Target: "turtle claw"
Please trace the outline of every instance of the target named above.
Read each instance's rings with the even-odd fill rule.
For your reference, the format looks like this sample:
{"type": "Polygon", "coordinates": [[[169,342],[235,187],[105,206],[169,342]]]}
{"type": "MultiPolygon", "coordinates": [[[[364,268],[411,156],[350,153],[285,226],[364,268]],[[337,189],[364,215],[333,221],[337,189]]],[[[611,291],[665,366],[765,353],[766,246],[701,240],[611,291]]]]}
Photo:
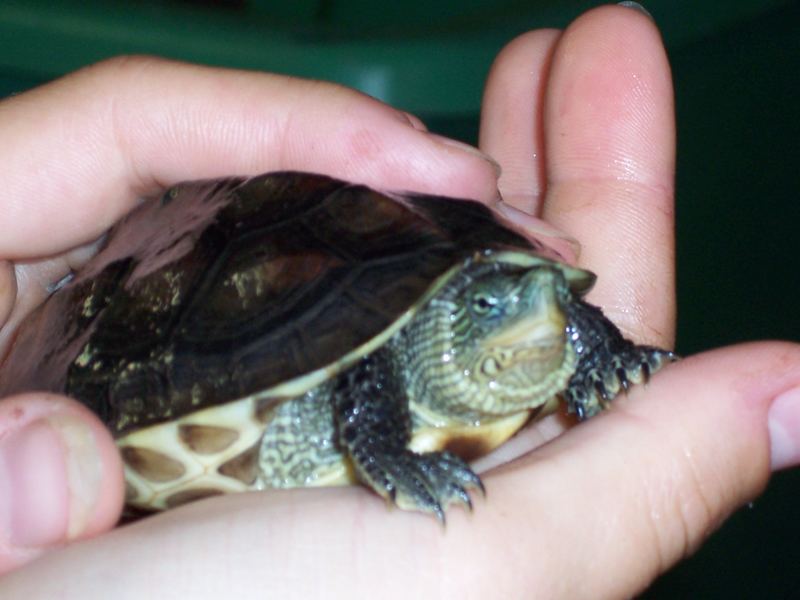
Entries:
{"type": "Polygon", "coordinates": [[[630,382],[628,378],[627,373],[624,368],[618,368],[616,371],[616,376],[622,389],[627,392],[630,386],[630,382]]]}
{"type": "MultiPolygon", "coordinates": [[[[472,501],[468,492],[461,486],[457,486],[453,491],[453,501],[457,501],[466,508],[469,512],[473,512],[473,506],[472,501]]],[[[480,484],[480,489],[485,497],[485,492],[482,483],[478,480],[480,484]]]]}
{"type": "Polygon", "coordinates": [[[421,454],[405,451],[399,456],[375,456],[364,471],[363,477],[374,490],[399,508],[432,514],[443,526],[446,522],[445,511],[450,505],[456,503],[461,504],[471,511],[472,505],[469,490],[478,489],[485,494],[484,487],[478,476],[458,457],[448,452],[434,452],[421,454]]]}
{"type": "Polygon", "coordinates": [[[627,392],[633,384],[647,384],[652,374],[659,370],[667,363],[677,360],[677,356],[672,352],[649,346],[639,346],[630,344],[613,354],[609,352],[593,358],[592,362],[582,369],[580,365],[571,379],[565,395],[570,411],[576,413],[580,420],[588,418],[607,408],[612,400],[622,392],[627,392]]]}
{"type": "Polygon", "coordinates": [[[649,382],[651,377],[651,373],[649,365],[645,361],[641,366],[641,371],[642,379],[645,384],[649,382]]]}

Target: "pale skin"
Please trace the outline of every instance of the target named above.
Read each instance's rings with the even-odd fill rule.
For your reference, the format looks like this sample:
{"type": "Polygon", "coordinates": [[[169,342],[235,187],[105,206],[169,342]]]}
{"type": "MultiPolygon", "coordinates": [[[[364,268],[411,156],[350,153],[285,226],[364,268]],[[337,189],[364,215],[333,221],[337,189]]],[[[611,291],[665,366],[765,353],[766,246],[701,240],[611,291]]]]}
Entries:
{"type": "MultiPolygon", "coordinates": [[[[800,347],[786,343],[764,343],[719,349],[672,365],[596,419],[568,431],[558,415],[525,432],[504,452],[518,454],[548,441],[534,452],[484,473],[487,501],[476,498],[473,514],[451,509],[445,531],[430,517],[389,510],[379,498],[358,487],[238,495],[197,503],[109,533],[121,509],[122,469],[111,439],[92,416],[68,399],[29,393],[0,401],[0,478],[9,476],[13,460],[36,466],[25,484],[35,492],[24,506],[11,505],[9,489],[0,484],[0,593],[5,597],[171,597],[432,597],[630,597],[696,548],[734,510],[761,493],[772,471],[800,463],[800,396],[785,393],[800,386],[800,347]],[[63,471],[67,455],[83,457],[83,480],[95,482],[82,505],[63,471]],[[58,435],[66,423],[88,440],[91,452],[80,453],[58,435]]],[[[674,335],[673,199],[674,127],[669,69],[657,30],[647,16],[626,8],[605,6],[581,16],[566,31],[538,30],[512,41],[497,58],[486,84],[479,147],[502,166],[502,176],[481,156],[430,137],[416,119],[344,88],[268,75],[214,70],[147,59],[113,60],[0,104],[0,167],[3,184],[0,215],[0,313],[5,337],[19,318],[41,299],[44,287],[84,260],[92,248],[74,249],[94,239],[141,196],[183,179],[291,168],[327,173],[389,189],[409,189],[496,201],[497,188],[510,203],[553,224],[583,244],[577,263],[601,276],[590,297],[634,340],[669,347],[674,335]]]]}

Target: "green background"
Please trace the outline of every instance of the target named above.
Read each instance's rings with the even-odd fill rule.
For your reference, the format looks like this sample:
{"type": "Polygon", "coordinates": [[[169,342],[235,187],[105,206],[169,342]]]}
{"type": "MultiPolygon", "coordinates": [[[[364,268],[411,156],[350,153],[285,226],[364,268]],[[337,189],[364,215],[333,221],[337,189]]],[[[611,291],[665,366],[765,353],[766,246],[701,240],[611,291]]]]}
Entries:
{"type": "MultiPolygon", "coordinates": [[[[677,213],[679,314],[678,350],[684,354],[740,341],[768,338],[800,340],[800,246],[798,201],[800,133],[800,3],[779,0],[712,2],[652,0],[646,5],[662,29],[675,79],[678,127],[677,213]]],[[[52,2],[1,0],[0,5],[0,97],[20,91],[96,60],[122,53],[150,53],[204,63],[258,69],[333,80],[355,87],[419,115],[436,132],[475,142],[481,87],[494,54],[514,35],[535,27],[562,26],[596,2],[496,0],[445,0],[391,5],[374,0],[179,2],[52,2]]],[[[644,598],[789,598],[800,594],[800,471],[776,474],[764,495],[739,512],[690,559],[657,581],[644,598]]]]}

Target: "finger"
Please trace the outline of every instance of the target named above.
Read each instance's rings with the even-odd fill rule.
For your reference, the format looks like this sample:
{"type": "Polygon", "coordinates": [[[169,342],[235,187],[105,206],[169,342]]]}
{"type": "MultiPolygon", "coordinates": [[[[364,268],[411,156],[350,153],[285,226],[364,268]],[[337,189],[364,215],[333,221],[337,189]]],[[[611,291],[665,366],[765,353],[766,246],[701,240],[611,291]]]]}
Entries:
{"type": "Polygon", "coordinates": [[[49,259],[12,264],[7,261],[0,261],[0,354],[14,334],[19,323],[34,309],[49,296],[55,284],[65,276],[82,266],[96,252],[99,240],[86,244],[49,259]]]}
{"type": "Polygon", "coordinates": [[[496,173],[492,164],[475,150],[430,134],[403,113],[366,96],[336,85],[260,73],[221,70],[145,58],[124,58],[105,62],[0,103],[0,162],[4,171],[4,204],[0,216],[0,257],[16,258],[55,253],[95,238],[131,206],[137,196],[150,193],[181,180],[286,169],[317,171],[387,188],[493,199],[496,193],[496,173]]]}
{"type": "Polygon", "coordinates": [[[42,394],[26,394],[4,399],[0,404],[0,573],[19,567],[48,550],[79,539],[90,537],[113,526],[119,518],[122,502],[122,468],[112,440],[100,422],[84,407],[65,398],[42,394]]]}
{"type": "Polygon", "coordinates": [[[674,127],[672,91],[668,64],[658,31],[651,20],[638,11],[616,6],[607,6],[591,11],[578,19],[563,33],[553,55],[545,108],[545,139],[548,183],[544,217],[582,242],[581,264],[601,275],[592,296],[622,329],[639,341],[669,346],[672,342],[674,318],[673,179],[674,165],[674,127]]]}
{"type": "Polygon", "coordinates": [[[759,493],[768,478],[772,438],[783,423],[784,452],[772,451],[784,466],[800,463],[800,398],[785,391],[800,387],[800,348],[786,344],[764,344],[729,348],[688,359],[660,373],[645,392],[638,390],[611,411],[575,429],[522,460],[486,476],[488,500],[477,500],[473,514],[450,509],[446,531],[428,517],[388,510],[380,500],[358,488],[307,489],[281,493],[244,494],[194,503],[56,554],[5,580],[8,591],[44,597],[56,590],[79,598],[106,579],[133,599],[155,588],[165,595],[176,589],[197,599],[225,595],[244,598],[259,597],[265,580],[276,597],[308,597],[318,594],[318,581],[324,581],[327,595],[354,597],[504,597],[580,598],[631,597],[664,570],[692,551],[730,512],[759,493]],[[385,587],[396,576],[398,565],[415,574],[400,587],[385,587]],[[167,562],[152,547],[173,549],[167,562]],[[311,579],[297,573],[316,573],[311,579]]]}
{"type": "Polygon", "coordinates": [[[498,54],[489,73],[483,97],[480,130],[480,149],[491,156],[501,165],[502,170],[498,185],[504,201],[532,215],[539,215],[546,181],[544,170],[544,145],[542,125],[543,96],[546,85],[551,54],[561,32],[554,30],[537,30],[523,34],[511,42],[498,54]]]}

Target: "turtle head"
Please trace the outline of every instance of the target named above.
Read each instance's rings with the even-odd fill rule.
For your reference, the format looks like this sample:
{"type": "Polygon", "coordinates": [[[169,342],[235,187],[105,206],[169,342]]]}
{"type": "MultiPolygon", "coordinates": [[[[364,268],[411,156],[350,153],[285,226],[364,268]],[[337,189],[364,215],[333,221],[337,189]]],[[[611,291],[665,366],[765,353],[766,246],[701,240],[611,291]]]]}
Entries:
{"type": "Polygon", "coordinates": [[[567,335],[568,318],[565,309],[575,293],[582,293],[591,286],[594,276],[590,273],[546,261],[524,268],[507,268],[504,264],[477,274],[461,290],[455,303],[458,308],[451,314],[453,348],[452,359],[458,362],[459,371],[469,380],[469,387],[478,392],[467,399],[471,409],[481,414],[502,415],[545,406],[560,392],[565,389],[575,367],[576,357],[567,335]]]}

